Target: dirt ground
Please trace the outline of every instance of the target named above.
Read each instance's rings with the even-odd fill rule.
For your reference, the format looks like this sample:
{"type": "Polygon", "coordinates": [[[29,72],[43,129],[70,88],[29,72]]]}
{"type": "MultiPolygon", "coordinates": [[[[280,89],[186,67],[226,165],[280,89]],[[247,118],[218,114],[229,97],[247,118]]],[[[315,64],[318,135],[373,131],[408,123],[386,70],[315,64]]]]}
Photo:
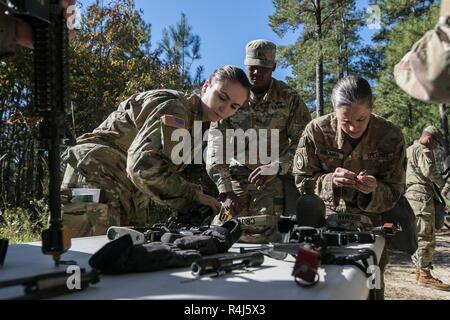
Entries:
{"type": "MultiPolygon", "coordinates": [[[[421,286],[416,283],[415,278],[415,269],[411,262],[410,256],[406,254],[397,252],[390,252],[390,262],[385,273],[385,300],[450,300],[450,291],[442,291],[421,286]]],[[[432,273],[445,283],[450,283],[450,230],[444,227],[443,231],[437,234],[436,250],[433,258],[434,270],[432,273]]]]}

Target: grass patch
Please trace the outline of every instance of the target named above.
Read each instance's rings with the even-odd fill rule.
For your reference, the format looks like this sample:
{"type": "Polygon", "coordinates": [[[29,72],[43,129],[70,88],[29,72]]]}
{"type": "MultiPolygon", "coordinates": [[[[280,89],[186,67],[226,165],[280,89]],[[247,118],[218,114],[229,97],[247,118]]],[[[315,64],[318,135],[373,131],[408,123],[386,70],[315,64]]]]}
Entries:
{"type": "Polygon", "coordinates": [[[31,200],[30,203],[29,208],[15,207],[8,207],[0,209],[0,237],[9,239],[10,244],[15,243],[38,241],[41,239],[41,232],[47,227],[49,212],[46,202],[43,200],[31,200]]]}

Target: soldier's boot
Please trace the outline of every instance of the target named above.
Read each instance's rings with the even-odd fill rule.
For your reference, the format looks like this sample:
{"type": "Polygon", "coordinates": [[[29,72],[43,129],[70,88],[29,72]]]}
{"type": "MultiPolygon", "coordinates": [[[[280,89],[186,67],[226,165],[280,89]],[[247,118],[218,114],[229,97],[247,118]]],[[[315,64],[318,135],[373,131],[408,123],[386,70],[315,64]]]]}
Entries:
{"type": "Polygon", "coordinates": [[[424,286],[433,288],[435,289],[447,291],[450,290],[450,285],[444,283],[440,280],[432,276],[430,270],[420,270],[419,275],[417,282],[419,284],[424,286]]]}

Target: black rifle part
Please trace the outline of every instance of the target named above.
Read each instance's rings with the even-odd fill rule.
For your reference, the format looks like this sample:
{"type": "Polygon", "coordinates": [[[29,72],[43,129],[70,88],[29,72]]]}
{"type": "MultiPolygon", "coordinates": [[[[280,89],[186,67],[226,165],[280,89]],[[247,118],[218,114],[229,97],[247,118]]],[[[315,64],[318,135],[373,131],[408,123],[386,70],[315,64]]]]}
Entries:
{"type": "Polygon", "coordinates": [[[12,300],[21,300],[44,299],[55,297],[66,294],[75,293],[85,289],[89,287],[89,284],[94,284],[100,281],[99,275],[97,271],[93,270],[90,272],[86,272],[84,268],[80,268],[79,288],[69,289],[69,279],[72,275],[64,271],[45,274],[35,276],[4,281],[0,282],[0,289],[10,287],[22,285],[24,288],[24,295],[22,296],[10,298],[12,300]]]}
{"type": "Polygon", "coordinates": [[[144,234],[146,241],[153,242],[165,240],[164,242],[172,243],[180,234],[185,235],[198,235],[207,230],[210,226],[214,215],[212,209],[207,206],[200,206],[185,213],[179,213],[175,216],[170,217],[166,222],[154,224],[152,227],[142,228],[132,228],[144,234]],[[173,235],[167,235],[163,238],[165,233],[170,233],[173,235]]]}
{"type": "Polygon", "coordinates": [[[248,267],[256,267],[261,265],[264,261],[264,255],[260,252],[250,252],[252,253],[236,254],[228,254],[217,256],[213,256],[200,259],[193,263],[192,262],[191,268],[192,274],[196,277],[204,276],[205,275],[209,275],[217,277],[225,274],[237,269],[244,269],[248,267]]]}
{"type": "MultiPolygon", "coordinates": [[[[319,282],[319,277],[318,270],[321,265],[353,265],[360,269],[367,276],[369,276],[368,271],[369,264],[367,259],[371,258],[374,265],[378,264],[376,256],[373,250],[367,249],[361,249],[354,253],[343,255],[336,255],[329,252],[328,247],[344,247],[353,243],[366,244],[375,243],[376,239],[376,231],[331,231],[324,228],[317,228],[302,226],[292,228],[289,243],[275,243],[254,247],[243,247],[239,249],[241,253],[259,252],[273,258],[283,260],[288,253],[296,258],[292,275],[299,286],[306,287],[311,287],[315,285],[319,282]],[[276,255],[279,254],[285,254],[285,256],[276,255]]],[[[377,228],[377,232],[384,235],[389,234],[395,234],[397,229],[391,224],[385,224],[384,226],[377,228]]],[[[292,224],[292,219],[288,218],[284,222],[288,224],[292,224]]]]}
{"type": "Polygon", "coordinates": [[[64,17],[64,11],[61,7],[58,0],[36,0],[32,1],[18,0],[2,1],[3,5],[7,5],[9,11],[16,16],[28,22],[32,26],[34,39],[34,77],[33,100],[33,112],[42,119],[39,130],[39,148],[41,153],[47,152],[49,173],[49,205],[50,215],[49,228],[42,233],[42,252],[51,255],[57,265],[61,255],[70,248],[70,235],[63,230],[61,211],[60,186],[60,148],[63,139],[68,131],[65,125],[65,117],[68,106],[69,74],[68,61],[68,33],[66,21],[64,17]]]}
{"type": "Polygon", "coordinates": [[[8,248],[9,243],[8,239],[4,238],[0,239],[0,265],[1,267],[4,263],[6,256],[8,248]]]}
{"type": "Polygon", "coordinates": [[[68,33],[63,11],[58,0],[50,0],[50,24],[38,23],[34,24],[34,41],[35,73],[34,104],[36,113],[43,118],[40,134],[41,147],[48,151],[49,171],[49,201],[50,215],[49,228],[42,233],[42,249],[43,253],[52,255],[57,265],[61,254],[68,250],[70,246],[70,239],[63,229],[61,211],[60,186],[60,148],[66,129],[62,126],[65,122],[65,116],[68,109],[68,85],[69,81],[68,60],[68,33]]]}

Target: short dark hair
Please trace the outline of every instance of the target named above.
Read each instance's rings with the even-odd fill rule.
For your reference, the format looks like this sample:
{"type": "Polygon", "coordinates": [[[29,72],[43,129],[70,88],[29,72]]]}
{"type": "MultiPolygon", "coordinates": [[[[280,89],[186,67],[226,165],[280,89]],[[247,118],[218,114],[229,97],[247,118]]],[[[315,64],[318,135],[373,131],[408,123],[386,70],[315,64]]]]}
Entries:
{"type": "Polygon", "coordinates": [[[252,87],[251,83],[250,83],[246,74],[243,70],[236,66],[232,65],[225,65],[220,68],[215,70],[210,76],[209,81],[211,84],[216,81],[220,81],[219,82],[228,80],[231,81],[235,81],[239,83],[244,87],[250,90],[252,87]]]}
{"type": "Polygon", "coordinates": [[[331,98],[333,106],[335,109],[340,107],[344,105],[351,107],[355,103],[367,103],[371,108],[373,103],[373,98],[372,91],[370,85],[367,80],[358,75],[350,75],[346,77],[339,80],[333,89],[331,98]]]}

